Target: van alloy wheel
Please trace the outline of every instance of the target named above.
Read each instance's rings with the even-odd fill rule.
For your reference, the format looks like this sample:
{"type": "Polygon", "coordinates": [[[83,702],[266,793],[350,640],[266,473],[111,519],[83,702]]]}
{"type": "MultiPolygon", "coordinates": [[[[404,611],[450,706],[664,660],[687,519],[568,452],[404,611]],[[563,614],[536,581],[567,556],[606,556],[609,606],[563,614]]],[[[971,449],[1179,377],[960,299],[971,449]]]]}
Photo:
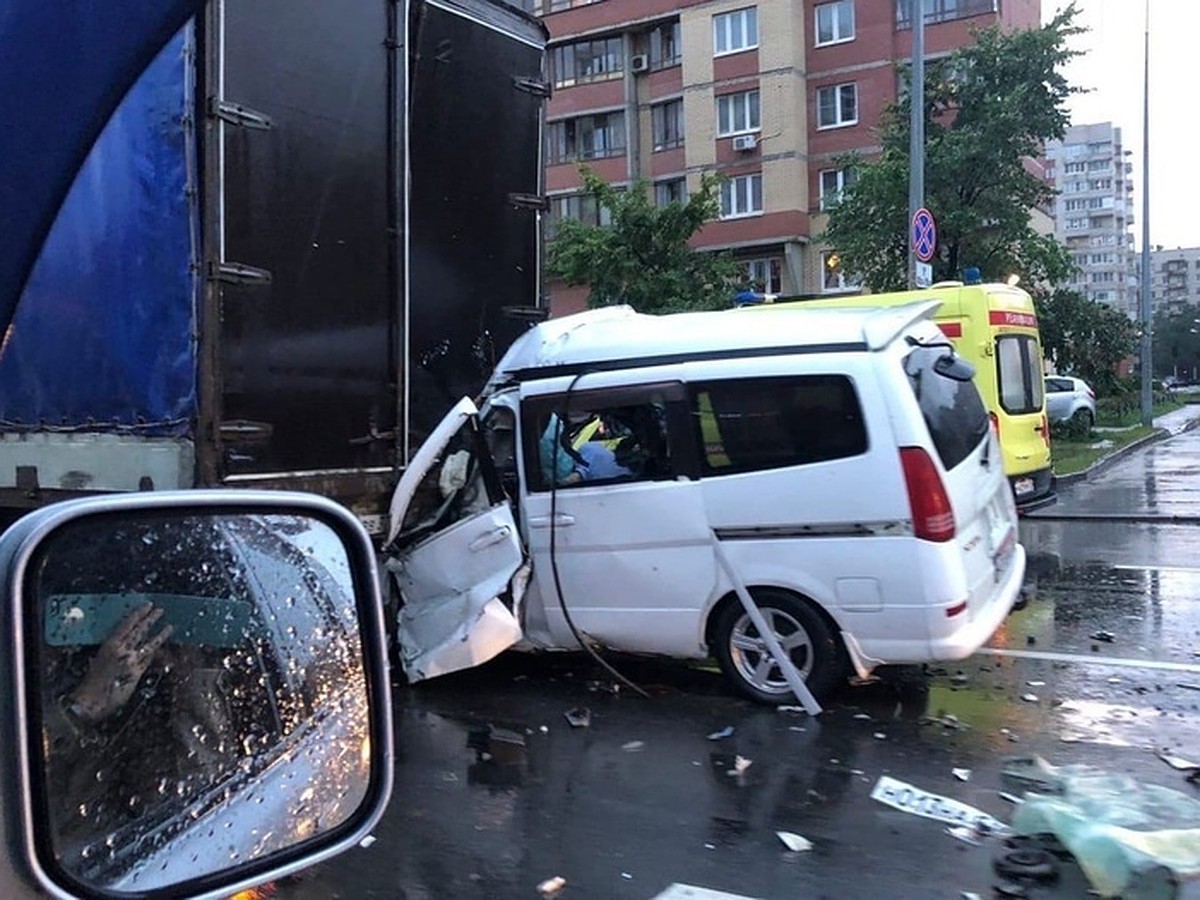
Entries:
{"type": "MultiPolygon", "coordinates": [[[[826,622],[808,603],[787,592],[773,589],[756,589],[752,594],[764,618],[810,690],[819,697],[834,686],[843,670],[842,655],[826,622]]],[[[786,702],[792,695],[791,687],[759,631],[740,603],[735,602],[722,609],[714,629],[714,654],[731,684],[748,697],[766,703],[786,702]]]]}

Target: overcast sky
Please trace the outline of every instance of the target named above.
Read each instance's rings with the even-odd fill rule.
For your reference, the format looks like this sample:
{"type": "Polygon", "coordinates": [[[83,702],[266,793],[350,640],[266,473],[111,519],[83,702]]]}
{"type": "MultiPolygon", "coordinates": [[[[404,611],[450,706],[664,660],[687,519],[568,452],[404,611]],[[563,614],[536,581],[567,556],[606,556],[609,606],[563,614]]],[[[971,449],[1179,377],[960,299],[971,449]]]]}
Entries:
{"type": "MultiPolygon", "coordinates": [[[[1200,161],[1200,102],[1200,0],[1150,0],[1150,244],[1171,247],[1200,247],[1200,181],[1195,174],[1200,161]]],[[[1092,89],[1090,93],[1075,96],[1070,103],[1073,125],[1109,121],[1121,128],[1125,148],[1133,151],[1135,242],[1140,250],[1142,230],[1143,174],[1142,144],[1145,0],[1075,0],[1080,13],[1077,21],[1091,30],[1073,41],[1073,48],[1086,52],[1067,69],[1067,77],[1075,84],[1092,89]]],[[[1066,0],[1042,0],[1044,21],[1066,6],[1066,0]]]]}

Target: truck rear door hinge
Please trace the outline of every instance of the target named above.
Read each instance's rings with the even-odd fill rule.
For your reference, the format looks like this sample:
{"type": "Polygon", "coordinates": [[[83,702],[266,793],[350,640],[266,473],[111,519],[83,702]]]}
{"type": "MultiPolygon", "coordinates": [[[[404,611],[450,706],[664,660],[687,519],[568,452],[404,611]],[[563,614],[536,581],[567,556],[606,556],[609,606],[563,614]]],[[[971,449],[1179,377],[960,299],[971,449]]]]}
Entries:
{"type": "Polygon", "coordinates": [[[514,85],[517,89],[531,94],[537,97],[548,98],[551,96],[552,90],[551,84],[547,81],[536,78],[525,76],[519,76],[514,79],[514,85]]]}
{"type": "Polygon", "coordinates": [[[507,198],[512,206],[519,209],[531,209],[543,211],[549,211],[549,201],[548,197],[539,194],[521,193],[510,193],[507,198]]]}
{"type": "Polygon", "coordinates": [[[265,114],[233,102],[213,96],[208,101],[210,117],[217,118],[235,126],[259,130],[270,130],[273,126],[273,120],[265,114]]]}
{"type": "Polygon", "coordinates": [[[271,271],[239,263],[229,262],[218,263],[210,260],[207,275],[209,280],[218,281],[234,284],[269,284],[273,281],[271,271]]]}

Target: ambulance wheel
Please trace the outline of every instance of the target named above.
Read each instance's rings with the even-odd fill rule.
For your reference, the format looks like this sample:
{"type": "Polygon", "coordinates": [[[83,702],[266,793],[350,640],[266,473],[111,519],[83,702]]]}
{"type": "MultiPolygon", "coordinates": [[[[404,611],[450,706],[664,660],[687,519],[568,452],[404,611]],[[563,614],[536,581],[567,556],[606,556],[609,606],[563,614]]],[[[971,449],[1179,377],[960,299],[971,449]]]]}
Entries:
{"type": "MultiPolygon", "coordinates": [[[[786,591],[770,588],[751,589],[751,594],[776,638],[795,666],[810,692],[819,700],[828,695],[845,675],[844,654],[828,623],[809,603],[786,591]]],[[[713,629],[712,651],[726,677],[739,692],[756,701],[769,704],[791,704],[797,701],[787,680],[746,610],[735,597],[718,612],[713,629]]]]}

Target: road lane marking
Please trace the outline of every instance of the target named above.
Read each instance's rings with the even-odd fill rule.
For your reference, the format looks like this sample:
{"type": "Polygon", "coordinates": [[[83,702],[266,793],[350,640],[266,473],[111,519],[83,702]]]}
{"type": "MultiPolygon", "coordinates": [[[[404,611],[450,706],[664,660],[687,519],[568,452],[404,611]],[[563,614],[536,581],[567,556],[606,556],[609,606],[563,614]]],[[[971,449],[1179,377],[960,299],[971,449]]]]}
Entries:
{"type": "Polygon", "coordinates": [[[675,883],[661,893],[655,896],[652,900],[755,900],[753,898],[680,883],[675,883]]]}
{"type": "Polygon", "coordinates": [[[1160,565],[1152,565],[1112,564],[1109,568],[1126,571],[1171,572],[1194,574],[1200,573],[1200,567],[1160,565]]]}
{"type": "Polygon", "coordinates": [[[980,655],[1059,662],[1087,664],[1102,666],[1146,669],[1162,671],[1184,672],[1191,674],[1200,674],[1200,664],[1124,658],[1105,656],[1060,653],[1048,651],[1018,650],[999,648],[982,647],[976,653],[980,655]]]}

